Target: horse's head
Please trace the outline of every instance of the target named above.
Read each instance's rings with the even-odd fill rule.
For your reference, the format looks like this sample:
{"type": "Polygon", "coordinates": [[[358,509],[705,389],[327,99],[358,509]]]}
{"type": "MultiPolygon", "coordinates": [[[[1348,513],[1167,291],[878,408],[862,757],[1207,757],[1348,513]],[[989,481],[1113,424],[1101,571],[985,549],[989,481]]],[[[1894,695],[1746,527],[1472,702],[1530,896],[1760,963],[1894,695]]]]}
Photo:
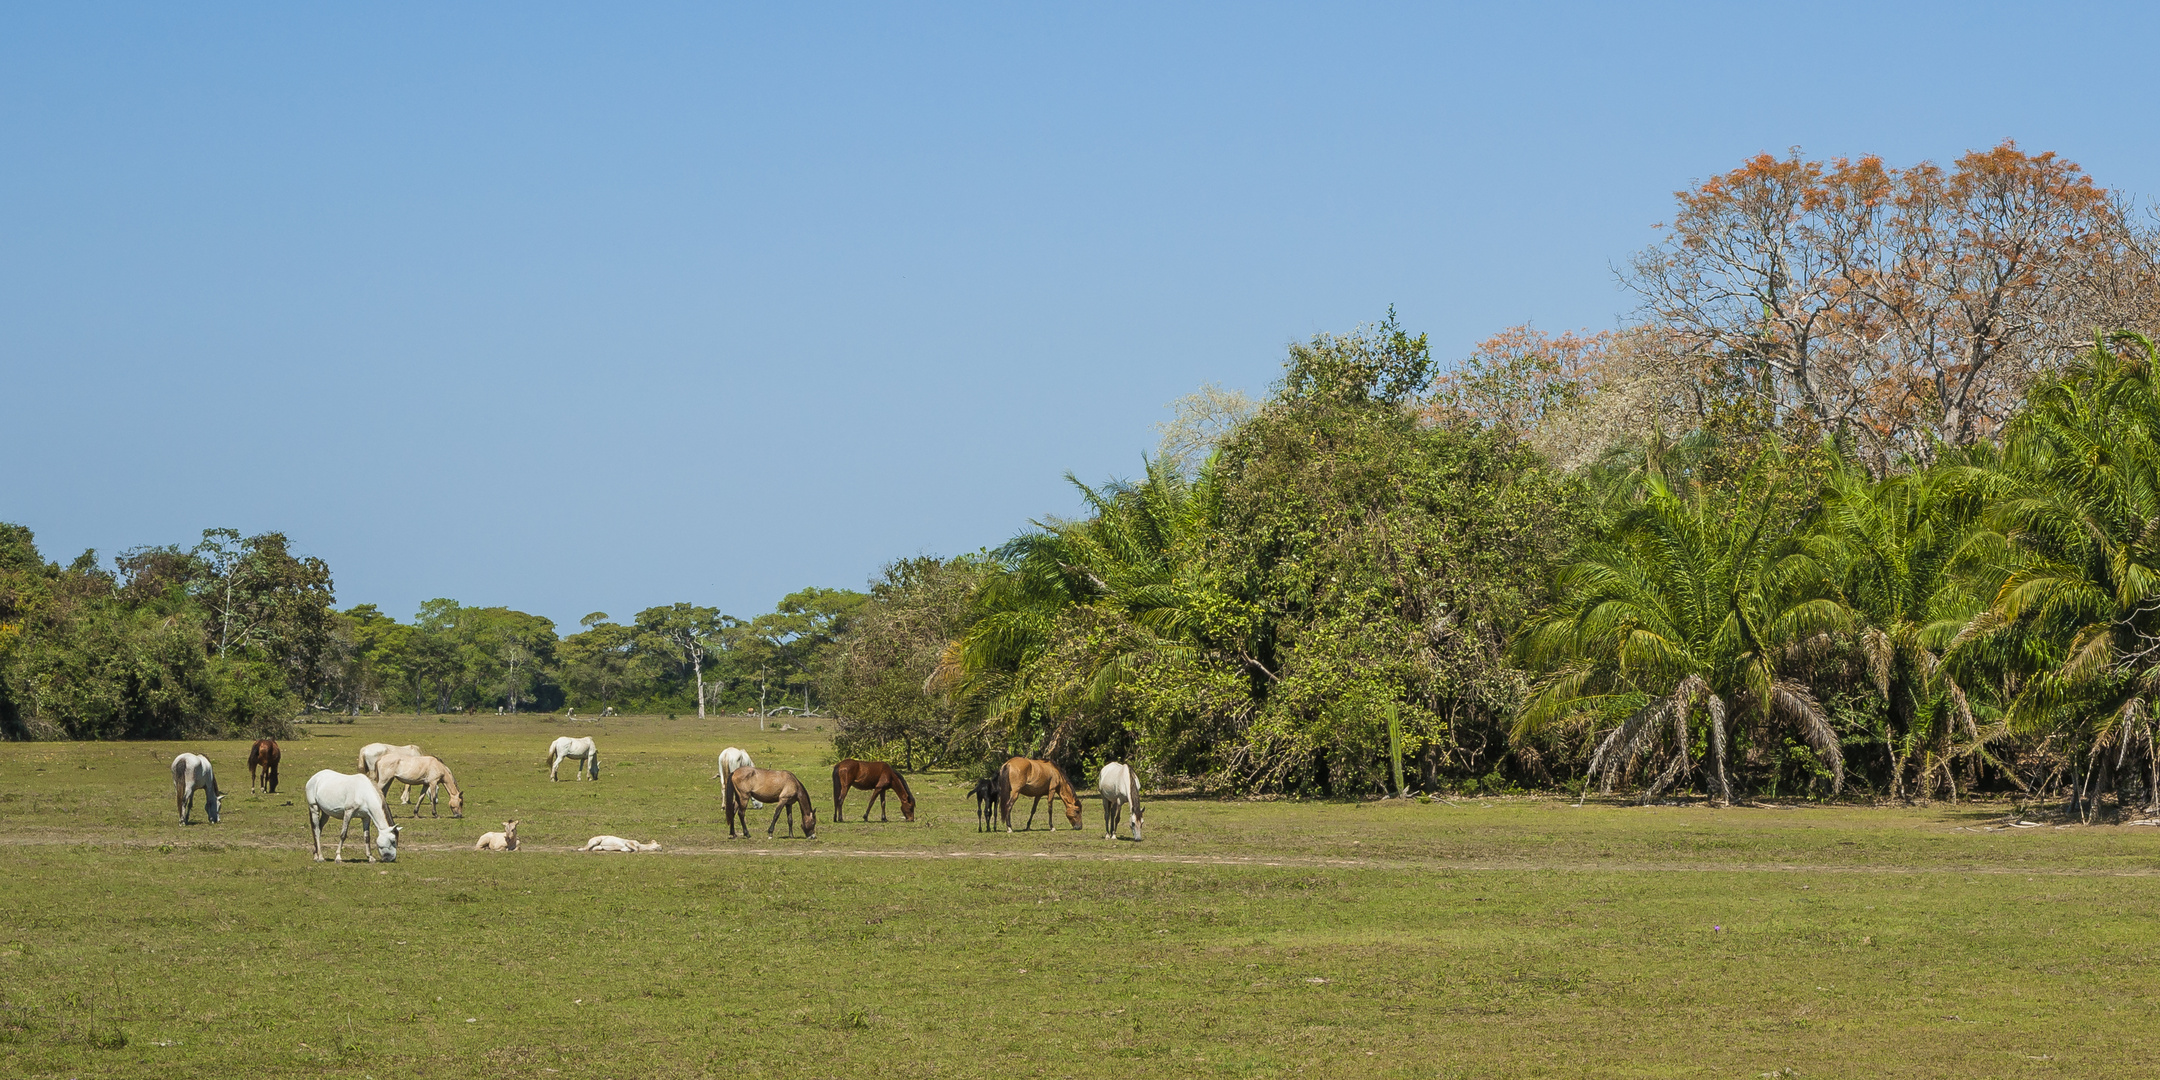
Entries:
{"type": "Polygon", "coordinates": [[[1131,809],[1132,821],[1132,829],[1134,840],[1139,841],[1141,837],[1144,815],[1144,810],[1135,799],[1131,809]]]}
{"type": "Polygon", "coordinates": [[[209,820],[213,823],[219,823],[223,801],[226,796],[218,793],[210,798],[208,809],[209,813],[209,820]]]}
{"type": "Polygon", "coordinates": [[[450,804],[454,818],[462,818],[462,810],[464,801],[461,793],[452,793],[450,800],[450,804]]]}
{"type": "Polygon", "coordinates": [[[805,838],[813,838],[816,826],[816,813],[810,799],[805,797],[797,801],[801,811],[801,819],[805,838]]]}
{"type": "Polygon", "coordinates": [[[503,821],[503,831],[507,837],[515,834],[519,821],[515,820],[503,821]]]}
{"type": "Polygon", "coordinates": [[[377,838],[380,857],[383,862],[394,862],[397,858],[397,852],[398,840],[402,830],[402,826],[393,826],[380,831],[377,838]]]}

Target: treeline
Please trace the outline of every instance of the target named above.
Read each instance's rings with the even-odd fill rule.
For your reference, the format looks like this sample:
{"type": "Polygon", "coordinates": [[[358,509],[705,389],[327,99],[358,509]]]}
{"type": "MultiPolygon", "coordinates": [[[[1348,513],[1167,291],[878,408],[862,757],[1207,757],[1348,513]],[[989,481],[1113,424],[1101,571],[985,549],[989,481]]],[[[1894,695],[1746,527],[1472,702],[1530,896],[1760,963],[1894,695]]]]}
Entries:
{"type": "Polygon", "coordinates": [[[43,560],[27,527],[0,524],[0,733],[9,738],[99,739],[288,733],[293,719],[400,710],[450,712],[472,709],[696,712],[750,709],[816,710],[815,665],[863,594],[810,588],[784,598],[775,611],[746,621],[689,602],[649,608],[625,624],[594,612],[580,631],[563,638],[547,618],[500,607],[466,607],[446,598],[426,602],[411,621],[401,623],[369,604],[336,611],[330,569],[319,559],[293,556],[282,533],[245,537],[230,529],[207,530],[197,545],[132,548],[106,564],[89,551],[65,567],[43,560]]]}
{"type": "Polygon", "coordinates": [[[1944,167],[1764,157],[1686,190],[1664,239],[1631,266],[1641,321],[1616,332],[1551,336],[1517,327],[1437,375],[1424,340],[1387,323],[1295,346],[1266,402],[1210,390],[1189,400],[1141,478],[1090,489],[1084,518],[1042,521],[988,554],[895,564],[838,641],[822,681],[843,710],[842,749],[971,763],[1021,751],[1085,770],[1113,756],[1220,791],[1353,793],[1412,786],[1428,789],[1592,784],[1651,797],[1686,788],[1722,800],[1801,794],[1945,798],[1975,789],[2070,797],[2078,812],[2160,799],[2152,715],[2160,668],[2160,417],[2148,340],[2112,329],[2160,326],[2160,247],[2148,222],[2066,162],[2004,144],[1944,167]]]}

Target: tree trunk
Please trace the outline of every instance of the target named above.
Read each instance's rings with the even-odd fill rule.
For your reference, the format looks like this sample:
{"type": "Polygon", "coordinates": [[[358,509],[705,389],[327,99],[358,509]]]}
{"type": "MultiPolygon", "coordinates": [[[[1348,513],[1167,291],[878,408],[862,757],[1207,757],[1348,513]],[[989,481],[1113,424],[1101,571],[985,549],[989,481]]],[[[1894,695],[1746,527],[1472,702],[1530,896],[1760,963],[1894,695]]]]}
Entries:
{"type": "Polygon", "coordinates": [[[706,698],[705,687],[702,680],[702,652],[694,652],[692,656],[693,666],[696,683],[697,705],[697,716],[701,719],[706,718],[706,698]]]}

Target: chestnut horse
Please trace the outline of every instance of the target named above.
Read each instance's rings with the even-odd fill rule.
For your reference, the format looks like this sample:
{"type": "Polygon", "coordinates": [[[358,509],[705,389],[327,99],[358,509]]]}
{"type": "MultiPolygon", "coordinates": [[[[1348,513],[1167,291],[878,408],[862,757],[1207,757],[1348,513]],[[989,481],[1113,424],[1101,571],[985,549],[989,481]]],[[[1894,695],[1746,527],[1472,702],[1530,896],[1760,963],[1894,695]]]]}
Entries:
{"type": "Polygon", "coordinates": [[[782,810],[787,811],[791,838],[794,834],[796,811],[799,806],[805,839],[814,837],[816,822],[814,807],[806,788],[792,772],[743,766],[731,774],[725,787],[726,811],[731,838],[735,837],[735,821],[740,816],[744,838],[750,837],[747,800],[756,799],[775,806],[773,820],[768,829],[768,837],[772,837],[782,810]]]}
{"type": "Polygon", "coordinates": [[[272,739],[264,738],[255,742],[248,755],[247,763],[251,778],[251,793],[258,788],[258,773],[262,794],[276,794],[279,776],[278,771],[281,753],[278,743],[272,739]]]}
{"type": "MultiPolygon", "coordinates": [[[[1048,761],[1014,756],[1002,767],[1000,780],[1001,798],[1000,814],[1009,834],[1013,830],[1010,821],[1017,797],[1030,796],[1034,798],[1026,828],[1031,830],[1033,818],[1044,796],[1054,795],[1063,802],[1066,815],[1074,830],[1081,829],[1081,811],[1078,796],[1060,768],[1048,761]]],[[[1054,829],[1054,820],[1046,818],[1054,829]]]]}
{"type": "Polygon", "coordinates": [[[865,804],[864,822],[868,820],[869,802],[878,802],[881,822],[889,820],[884,806],[889,792],[898,791],[904,818],[908,822],[914,821],[915,803],[905,778],[887,762],[863,761],[851,758],[840,761],[832,770],[836,819],[844,822],[844,801],[850,789],[864,789],[872,792],[865,804]]]}

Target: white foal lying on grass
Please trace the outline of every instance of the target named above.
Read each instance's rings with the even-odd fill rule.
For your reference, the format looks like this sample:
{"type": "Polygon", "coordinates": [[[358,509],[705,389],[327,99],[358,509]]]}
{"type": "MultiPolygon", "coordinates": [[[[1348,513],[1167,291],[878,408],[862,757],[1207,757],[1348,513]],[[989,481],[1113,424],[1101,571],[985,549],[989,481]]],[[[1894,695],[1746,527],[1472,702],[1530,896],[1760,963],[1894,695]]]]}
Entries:
{"type": "Polygon", "coordinates": [[[516,832],[519,823],[516,819],[503,822],[503,831],[484,833],[474,845],[475,850],[504,851],[515,851],[518,847],[516,832]]]}
{"type": "Polygon", "coordinates": [[[584,846],[582,851],[617,852],[646,852],[661,850],[659,842],[643,843],[612,835],[593,836],[584,846]]]}
{"type": "Polygon", "coordinates": [[[341,774],[327,768],[310,777],[305,790],[314,842],[314,859],[323,861],[320,849],[322,825],[332,816],[343,818],[335,860],[341,862],[342,846],[355,813],[363,815],[363,849],[369,850],[368,861],[376,861],[375,851],[366,847],[371,832],[383,862],[396,861],[398,837],[402,827],[391,825],[381,794],[367,775],[341,774]]]}
{"type": "Polygon", "coordinates": [[[205,756],[184,752],[174,759],[171,766],[174,782],[177,807],[183,825],[189,825],[194,794],[199,790],[204,792],[209,823],[220,823],[222,795],[217,786],[212,765],[205,756]]]}

